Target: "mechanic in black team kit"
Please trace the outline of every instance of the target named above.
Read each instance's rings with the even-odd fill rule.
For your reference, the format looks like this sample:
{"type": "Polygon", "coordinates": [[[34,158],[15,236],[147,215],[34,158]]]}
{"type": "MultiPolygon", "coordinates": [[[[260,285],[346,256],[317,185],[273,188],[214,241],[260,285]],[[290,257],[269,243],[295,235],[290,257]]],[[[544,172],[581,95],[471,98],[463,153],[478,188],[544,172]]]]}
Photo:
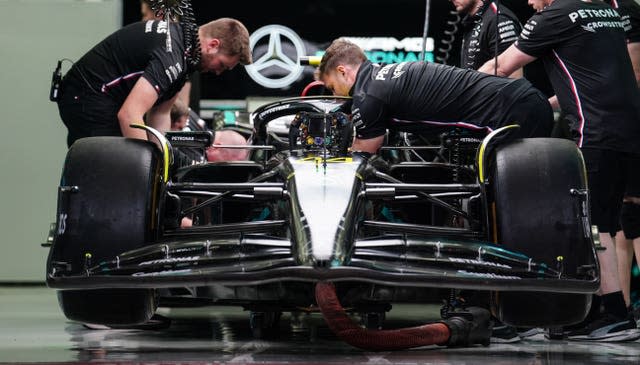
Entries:
{"type": "MultiPolygon", "coordinates": [[[[569,339],[600,341],[627,341],[639,338],[640,334],[624,303],[617,271],[615,247],[612,238],[615,233],[629,168],[629,161],[640,153],[640,96],[627,50],[623,23],[617,12],[608,5],[599,1],[561,0],[528,0],[537,12],[525,25],[519,39],[498,58],[498,73],[505,76],[537,58],[542,58],[560,106],[569,119],[573,137],[584,155],[589,182],[592,222],[600,229],[600,239],[605,250],[598,252],[601,275],[600,294],[605,313],[599,313],[600,303],[594,303],[592,312],[583,323],[565,332],[569,339]]],[[[495,63],[491,60],[480,69],[488,74],[493,71],[495,63]]]]}
{"type": "MultiPolygon", "coordinates": [[[[636,161],[631,161],[630,172],[622,208],[620,221],[621,225],[618,229],[615,239],[616,251],[618,262],[618,272],[621,286],[627,306],[631,306],[631,270],[635,251],[636,262],[640,263],[640,160],[636,161]]],[[[625,30],[627,41],[627,48],[633,67],[637,83],[640,84],[640,5],[634,0],[604,0],[620,13],[625,30]]]]}
{"type": "Polygon", "coordinates": [[[640,4],[635,1],[637,0],[605,0],[605,2],[612,6],[620,15],[623,23],[627,41],[627,49],[630,56],[635,75],[636,81],[640,86],[640,4]]]}
{"type": "Polygon", "coordinates": [[[373,64],[367,60],[362,50],[356,45],[344,39],[336,39],[327,50],[319,65],[320,78],[335,95],[352,96],[352,119],[357,132],[351,150],[374,154],[381,145],[387,128],[391,126],[417,122],[434,125],[448,125],[490,130],[511,124],[520,124],[518,135],[522,137],[547,136],[550,132],[553,121],[551,108],[545,96],[524,79],[513,80],[439,64],[420,62],[411,62],[383,65],[373,64]]]}
{"type": "MultiPolygon", "coordinates": [[[[459,14],[463,16],[462,23],[463,35],[460,64],[461,68],[477,70],[488,60],[496,56],[496,42],[497,44],[498,54],[504,51],[516,40],[522,29],[517,17],[510,9],[501,4],[499,9],[494,1],[488,0],[450,0],[459,14]]],[[[522,71],[510,75],[514,78],[522,77],[522,71]]]]}
{"type": "Polygon", "coordinates": [[[240,64],[251,64],[251,55],[249,45],[249,33],[242,23],[232,18],[222,18],[198,27],[192,24],[154,20],[134,23],[115,32],[99,43],[74,64],[62,81],[58,104],[61,118],[69,130],[67,142],[70,147],[75,140],[83,137],[112,135],[146,139],[145,131],[128,127],[133,123],[144,123],[143,118],[146,112],[146,124],[164,132],[170,130],[170,109],[189,74],[196,70],[219,74],[240,64]],[[167,43],[167,31],[171,36],[170,48],[167,43]]]}

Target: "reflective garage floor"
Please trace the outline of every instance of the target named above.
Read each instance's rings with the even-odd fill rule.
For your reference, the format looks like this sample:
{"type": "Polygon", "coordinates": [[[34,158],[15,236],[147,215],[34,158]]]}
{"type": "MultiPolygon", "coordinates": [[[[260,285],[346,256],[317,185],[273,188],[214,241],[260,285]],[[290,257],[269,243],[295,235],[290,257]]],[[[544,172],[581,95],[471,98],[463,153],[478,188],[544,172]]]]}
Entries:
{"type": "MultiPolygon", "coordinates": [[[[497,345],[460,349],[449,349],[436,346],[396,352],[364,352],[345,344],[332,335],[319,315],[293,319],[288,315],[283,316],[281,334],[277,340],[263,341],[253,340],[248,326],[248,313],[236,308],[217,308],[161,311],[174,319],[170,328],[159,331],[121,330],[89,330],[78,324],[67,321],[59,311],[54,290],[42,287],[0,287],[0,363],[66,363],[73,362],[146,363],[283,364],[536,364],[640,364],[640,342],[619,344],[583,343],[545,340],[542,336],[513,345],[497,345]]],[[[420,324],[437,317],[437,306],[396,305],[388,316],[385,327],[394,328],[420,324]]]]}

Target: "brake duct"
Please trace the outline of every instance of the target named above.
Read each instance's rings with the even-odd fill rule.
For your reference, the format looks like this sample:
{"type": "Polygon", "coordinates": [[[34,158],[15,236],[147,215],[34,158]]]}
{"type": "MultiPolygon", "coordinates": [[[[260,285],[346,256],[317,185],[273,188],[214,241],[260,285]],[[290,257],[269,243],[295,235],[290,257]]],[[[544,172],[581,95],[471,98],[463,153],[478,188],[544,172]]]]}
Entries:
{"type": "Polygon", "coordinates": [[[477,307],[469,307],[464,310],[451,312],[451,316],[439,322],[401,329],[385,330],[373,330],[362,328],[349,317],[340,303],[337,297],[334,284],[330,282],[317,282],[315,291],[316,302],[322,313],[327,324],[334,334],[344,341],[357,348],[370,351],[378,351],[399,350],[431,345],[454,346],[468,346],[479,343],[488,346],[491,332],[488,311],[477,307]]]}

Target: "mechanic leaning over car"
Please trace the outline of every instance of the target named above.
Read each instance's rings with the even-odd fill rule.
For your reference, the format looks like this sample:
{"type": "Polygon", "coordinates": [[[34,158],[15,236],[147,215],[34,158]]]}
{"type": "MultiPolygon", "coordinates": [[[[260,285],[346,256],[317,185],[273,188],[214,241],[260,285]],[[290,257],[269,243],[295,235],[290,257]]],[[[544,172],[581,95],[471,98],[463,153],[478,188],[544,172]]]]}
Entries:
{"type": "MultiPolygon", "coordinates": [[[[538,12],[529,19],[517,41],[498,57],[498,74],[505,76],[538,58],[542,58],[556,95],[551,101],[558,104],[569,119],[573,137],[583,154],[586,164],[590,194],[592,223],[599,227],[601,244],[606,250],[598,252],[601,275],[600,293],[605,313],[599,313],[600,303],[592,303],[593,310],[583,323],[568,328],[565,333],[569,339],[604,341],[626,341],[640,338],[640,333],[624,302],[617,270],[615,248],[612,237],[615,233],[629,169],[629,163],[640,154],[640,97],[626,45],[623,23],[618,13],[608,5],[599,1],[563,0],[529,0],[529,4],[538,12]]],[[[495,60],[490,60],[479,70],[490,73],[494,70],[495,60]]]]}
{"type": "Polygon", "coordinates": [[[345,39],[336,39],[326,51],[319,66],[321,81],[336,95],[353,97],[351,110],[352,120],[357,131],[351,151],[374,155],[382,144],[387,127],[401,127],[409,123],[418,123],[426,125],[449,125],[491,130],[511,124],[520,124],[517,135],[524,137],[549,136],[553,121],[552,110],[544,95],[524,79],[508,79],[445,65],[423,62],[406,62],[382,66],[368,61],[362,49],[345,39]]]}
{"type": "Polygon", "coordinates": [[[189,74],[197,70],[219,74],[234,67],[239,63],[246,65],[252,61],[249,45],[249,33],[243,24],[232,18],[221,18],[189,31],[189,26],[182,23],[151,20],[131,24],[115,32],[99,43],[74,64],[62,81],[58,103],[60,115],[68,130],[67,145],[71,146],[76,139],[92,136],[122,136],[143,139],[147,139],[145,131],[128,127],[134,123],[144,123],[163,132],[170,131],[170,110],[189,74]],[[167,45],[167,34],[170,30],[171,48],[167,45]]]}

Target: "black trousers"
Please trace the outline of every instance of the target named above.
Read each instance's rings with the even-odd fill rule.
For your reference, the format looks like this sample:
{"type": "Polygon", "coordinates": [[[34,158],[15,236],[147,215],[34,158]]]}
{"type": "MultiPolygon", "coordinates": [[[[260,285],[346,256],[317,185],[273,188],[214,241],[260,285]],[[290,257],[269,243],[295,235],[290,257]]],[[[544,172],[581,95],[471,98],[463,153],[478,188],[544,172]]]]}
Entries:
{"type": "Polygon", "coordinates": [[[638,156],[623,152],[592,148],[582,148],[582,153],[584,157],[587,172],[591,206],[591,223],[597,225],[600,232],[614,235],[619,228],[620,215],[625,191],[629,185],[629,181],[632,176],[632,170],[639,168],[633,163],[638,161],[638,156]]]}
{"type": "Polygon", "coordinates": [[[511,106],[502,119],[503,125],[516,124],[520,125],[519,130],[515,132],[515,136],[520,138],[535,137],[550,137],[554,122],[553,116],[553,112],[546,96],[537,90],[534,90],[522,96],[511,106]]]}
{"type": "Polygon", "coordinates": [[[67,144],[69,148],[77,139],[93,136],[120,136],[122,135],[117,116],[120,106],[111,100],[107,95],[82,87],[64,83],[58,103],[59,114],[68,131],[67,144]]]}

